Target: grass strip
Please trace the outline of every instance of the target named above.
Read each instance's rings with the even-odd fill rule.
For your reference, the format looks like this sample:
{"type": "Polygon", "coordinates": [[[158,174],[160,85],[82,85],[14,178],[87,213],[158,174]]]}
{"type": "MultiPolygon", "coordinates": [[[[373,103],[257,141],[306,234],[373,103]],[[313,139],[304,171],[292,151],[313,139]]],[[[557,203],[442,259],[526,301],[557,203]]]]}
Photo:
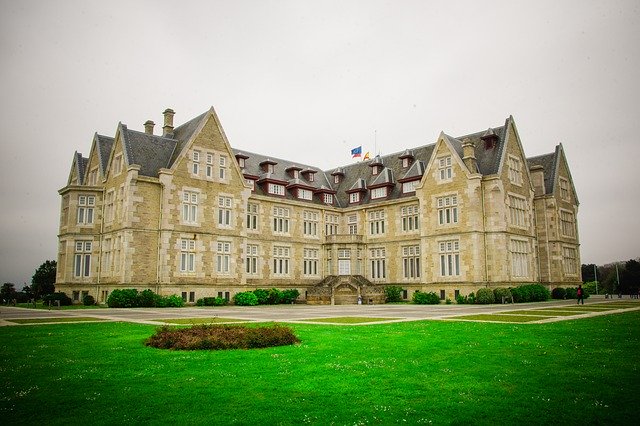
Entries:
{"type": "Polygon", "coordinates": [[[153,319],[152,321],[162,322],[172,324],[186,324],[188,325],[193,324],[204,324],[221,323],[244,322],[249,322],[253,320],[249,320],[232,318],[216,317],[210,318],[181,318],[159,319],[153,319]]]}
{"type": "Polygon", "coordinates": [[[40,318],[18,319],[6,319],[6,321],[19,324],[36,324],[59,323],[82,322],[99,322],[110,321],[101,318],[85,317],[59,317],[57,318],[40,318]]]}
{"type": "Polygon", "coordinates": [[[398,318],[385,318],[363,317],[332,317],[328,318],[321,318],[305,319],[300,321],[311,322],[327,323],[338,324],[355,324],[366,323],[379,322],[400,319],[398,318]]]}
{"type": "Polygon", "coordinates": [[[553,310],[549,310],[545,309],[546,310],[528,310],[510,311],[500,312],[500,314],[515,315],[522,315],[547,316],[551,317],[556,316],[570,316],[584,314],[581,312],[573,312],[553,310]]]}
{"type": "Polygon", "coordinates": [[[550,318],[547,316],[536,316],[514,315],[486,314],[478,314],[474,315],[465,315],[463,316],[449,317],[445,319],[452,319],[456,320],[458,319],[465,320],[484,321],[507,322],[507,323],[514,322],[519,323],[526,322],[530,322],[537,321],[550,318]]]}

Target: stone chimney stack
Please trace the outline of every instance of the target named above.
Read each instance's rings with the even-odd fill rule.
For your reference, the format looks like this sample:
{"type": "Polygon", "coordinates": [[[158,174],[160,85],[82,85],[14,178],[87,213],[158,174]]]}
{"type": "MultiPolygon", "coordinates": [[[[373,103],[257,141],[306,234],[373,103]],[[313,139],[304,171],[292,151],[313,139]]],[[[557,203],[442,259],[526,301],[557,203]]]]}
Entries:
{"type": "Polygon", "coordinates": [[[172,134],[174,129],[173,124],[173,117],[175,113],[172,109],[168,108],[163,112],[164,117],[163,136],[166,136],[172,134]]]}
{"type": "Polygon", "coordinates": [[[475,155],[475,145],[469,138],[465,138],[462,142],[463,156],[463,161],[471,173],[478,173],[477,162],[475,155]]]}
{"type": "Polygon", "coordinates": [[[544,195],[545,193],[544,170],[543,166],[539,165],[535,165],[530,168],[531,177],[534,189],[535,196],[544,195]]]}
{"type": "Polygon", "coordinates": [[[145,133],[149,135],[153,135],[154,128],[155,124],[152,120],[147,120],[144,124],[145,129],[145,133]]]}

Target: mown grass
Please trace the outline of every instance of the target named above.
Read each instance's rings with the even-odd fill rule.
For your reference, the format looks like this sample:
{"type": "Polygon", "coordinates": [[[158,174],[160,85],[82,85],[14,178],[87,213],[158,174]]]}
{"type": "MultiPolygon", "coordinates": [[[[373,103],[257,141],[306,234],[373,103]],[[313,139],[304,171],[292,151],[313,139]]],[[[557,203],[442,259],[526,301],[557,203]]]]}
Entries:
{"type": "Polygon", "coordinates": [[[536,316],[532,315],[525,315],[515,314],[511,315],[507,314],[475,314],[473,315],[465,315],[446,318],[449,320],[462,320],[485,321],[489,321],[504,322],[509,323],[511,322],[520,323],[537,321],[551,318],[547,315],[540,315],[536,316]]]}
{"type": "Polygon", "coordinates": [[[525,424],[636,424],[640,395],[640,311],[544,324],[506,324],[442,321],[425,321],[338,327],[326,325],[290,324],[302,344],[257,350],[203,351],[188,352],[168,351],[146,347],[143,343],[155,330],[154,326],[116,322],[108,323],[45,325],[34,327],[4,327],[0,329],[0,372],[3,382],[0,392],[0,416],[4,424],[288,424],[525,424]]]}
{"type": "Polygon", "coordinates": [[[376,322],[388,321],[392,320],[396,320],[399,318],[387,318],[365,317],[330,317],[328,318],[321,318],[305,319],[300,321],[315,322],[323,323],[342,324],[358,324],[376,322]]]}
{"type": "Polygon", "coordinates": [[[238,319],[234,318],[214,317],[209,318],[180,318],[158,319],[153,319],[152,321],[162,322],[170,324],[185,324],[189,325],[202,324],[227,323],[240,322],[249,322],[252,320],[238,319]]]}
{"type": "Polygon", "coordinates": [[[100,318],[90,317],[57,317],[55,318],[33,318],[11,319],[7,319],[6,321],[19,324],[36,324],[59,323],[82,322],[93,322],[108,321],[100,318]]]}

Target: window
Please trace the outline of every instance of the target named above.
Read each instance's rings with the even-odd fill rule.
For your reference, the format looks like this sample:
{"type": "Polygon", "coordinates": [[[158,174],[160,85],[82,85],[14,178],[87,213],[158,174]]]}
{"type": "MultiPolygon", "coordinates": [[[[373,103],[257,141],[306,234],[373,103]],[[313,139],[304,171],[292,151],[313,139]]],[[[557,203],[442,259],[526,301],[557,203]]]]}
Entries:
{"type": "Polygon", "coordinates": [[[385,248],[372,248],[370,251],[371,273],[371,278],[375,280],[376,279],[382,279],[386,278],[386,252],[385,248]]]}
{"type": "Polygon", "coordinates": [[[195,302],[195,292],[193,291],[188,292],[184,291],[180,293],[182,294],[181,295],[182,299],[186,304],[187,302],[191,303],[195,302]]]}
{"type": "Polygon", "coordinates": [[[326,214],[325,217],[325,235],[334,235],[338,233],[338,229],[339,217],[338,215],[330,214],[326,214]]]}
{"type": "Polygon", "coordinates": [[[105,197],[105,209],[104,213],[105,217],[105,222],[112,222],[114,219],[114,204],[115,192],[113,189],[106,192],[105,197]]]}
{"type": "Polygon", "coordinates": [[[255,181],[252,179],[245,179],[245,181],[252,191],[256,190],[255,189],[255,181]]]}
{"type": "Polygon", "coordinates": [[[324,194],[323,196],[323,200],[325,204],[333,204],[333,195],[331,194],[324,194]]]}
{"type": "Polygon", "coordinates": [[[401,209],[402,231],[405,232],[415,231],[419,229],[419,211],[417,203],[416,205],[406,206],[402,207],[401,209]]]}
{"type": "Polygon", "coordinates": [[[182,212],[182,219],[183,223],[192,224],[197,224],[198,198],[198,193],[189,191],[183,191],[182,212]]]}
{"type": "Polygon", "coordinates": [[[116,197],[117,205],[116,203],[117,212],[117,216],[119,220],[122,220],[124,213],[124,185],[122,185],[118,188],[117,199],[116,197]]]}
{"type": "Polygon", "coordinates": [[[339,184],[340,182],[340,176],[338,175],[334,175],[334,184],[339,184]]]}
{"type": "Polygon", "coordinates": [[[74,276],[79,278],[80,277],[89,277],[91,270],[91,259],[92,241],[76,241],[75,244],[74,269],[74,276]]]}
{"type": "Polygon", "coordinates": [[[200,152],[198,151],[194,151],[192,155],[192,174],[197,175],[199,174],[199,170],[200,152]]]}
{"type": "Polygon", "coordinates": [[[216,270],[218,274],[229,274],[230,270],[230,264],[231,242],[218,242],[217,245],[216,266],[216,270]]]}
{"type": "Polygon", "coordinates": [[[412,180],[414,181],[404,182],[402,185],[402,192],[404,193],[408,193],[415,192],[417,187],[420,182],[420,180],[412,180]]]}
{"type": "Polygon", "coordinates": [[[303,275],[314,276],[318,275],[318,249],[305,248],[303,252],[303,275]]]}
{"type": "Polygon", "coordinates": [[[349,194],[349,202],[352,203],[358,203],[360,200],[360,193],[358,192],[354,192],[349,194]]]}
{"type": "Polygon", "coordinates": [[[526,199],[512,195],[509,195],[509,202],[510,224],[513,226],[522,227],[526,227],[526,199]]]}
{"type": "Polygon", "coordinates": [[[451,196],[437,198],[438,217],[438,221],[439,225],[452,224],[458,223],[458,207],[457,198],[456,194],[451,196]]]}
{"type": "Polygon", "coordinates": [[[420,278],[420,249],[417,245],[415,246],[406,246],[402,248],[403,266],[403,277],[406,279],[420,278]]]}
{"type": "Polygon", "coordinates": [[[353,235],[358,233],[357,216],[358,215],[354,214],[348,216],[347,219],[349,234],[353,235]]]}
{"type": "Polygon", "coordinates": [[[121,264],[122,258],[121,259],[122,247],[122,238],[121,236],[117,236],[114,243],[113,248],[113,261],[114,273],[119,273],[121,268],[121,264]]]}
{"type": "Polygon", "coordinates": [[[231,227],[231,209],[233,204],[233,200],[231,197],[219,196],[218,199],[218,225],[222,227],[231,227]]]}
{"type": "Polygon", "coordinates": [[[181,246],[180,263],[180,272],[195,272],[195,239],[181,239],[180,242],[181,246]]]}
{"type": "Polygon", "coordinates": [[[278,207],[273,207],[273,233],[280,233],[289,234],[289,221],[290,213],[288,208],[278,207]]]}
{"type": "Polygon", "coordinates": [[[313,195],[312,191],[306,189],[300,188],[298,188],[297,193],[299,199],[310,200],[312,200],[313,196],[313,195]]]}
{"type": "Polygon", "coordinates": [[[512,276],[517,277],[528,277],[528,241],[522,240],[510,239],[510,245],[512,272],[512,276]]]}
{"type": "Polygon", "coordinates": [[[518,186],[522,185],[522,168],[520,160],[513,156],[509,156],[508,161],[509,175],[509,179],[511,183],[518,186]]]}
{"type": "Polygon", "coordinates": [[[114,168],[114,176],[115,176],[119,175],[122,171],[123,165],[123,158],[121,153],[114,156],[113,166],[114,168]]]}
{"type": "Polygon", "coordinates": [[[246,259],[246,273],[250,275],[258,275],[258,245],[247,244],[246,259]]]}
{"type": "Polygon", "coordinates": [[[77,223],[84,225],[93,224],[94,218],[95,196],[80,195],[78,198],[77,223]]]}
{"type": "Polygon", "coordinates": [[[575,248],[571,247],[563,247],[563,265],[565,274],[569,275],[573,275],[577,274],[577,253],[575,248]]]}
{"type": "Polygon", "coordinates": [[[311,172],[309,173],[308,174],[308,181],[310,182],[314,182],[315,178],[315,172],[311,172]]]}
{"type": "Polygon", "coordinates": [[[277,275],[289,275],[290,247],[277,246],[273,246],[273,273],[277,275]]]}
{"type": "Polygon", "coordinates": [[[93,186],[95,186],[97,183],[98,171],[96,167],[95,169],[91,170],[88,177],[88,185],[93,186]]]}
{"type": "Polygon", "coordinates": [[[220,180],[226,180],[227,176],[227,158],[224,156],[220,156],[219,161],[219,176],[220,180]]]}
{"type": "Polygon", "coordinates": [[[570,201],[570,197],[569,184],[568,180],[564,179],[565,178],[560,178],[559,181],[560,191],[560,195],[562,199],[566,201],[570,201]]]}
{"type": "Polygon", "coordinates": [[[369,213],[370,231],[370,235],[379,235],[385,233],[385,214],[384,210],[377,210],[375,211],[370,211],[369,213]]]}
{"type": "Polygon", "coordinates": [[[444,277],[447,276],[460,276],[460,263],[459,244],[459,240],[450,240],[448,241],[443,241],[439,243],[440,263],[440,275],[444,277]]]}
{"type": "Polygon", "coordinates": [[[566,210],[560,210],[560,215],[561,229],[562,235],[567,237],[574,238],[575,236],[575,225],[574,214],[566,210]]]}
{"type": "Polygon", "coordinates": [[[383,198],[387,196],[387,187],[382,187],[378,188],[372,189],[371,194],[371,199],[376,199],[383,198]]]}
{"type": "Polygon", "coordinates": [[[282,185],[270,183],[268,185],[268,193],[276,195],[279,195],[284,196],[285,194],[285,187],[282,185]]]}
{"type": "Polygon", "coordinates": [[[259,207],[258,204],[248,203],[247,210],[246,221],[246,225],[247,229],[252,230],[258,230],[258,211],[259,207]]]}
{"type": "Polygon", "coordinates": [[[207,178],[209,178],[209,179],[213,177],[213,163],[214,155],[211,153],[207,153],[206,156],[206,171],[205,173],[207,178]]]}
{"type": "Polygon", "coordinates": [[[236,157],[238,161],[238,164],[240,168],[245,168],[245,158],[240,157],[236,157]]]}
{"type": "Polygon", "coordinates": [[[411,164],[410,158],[409,157],[406,157],[402,158],[402,167],[404,168],[408,168],[411,164]]]}
{"type": "Polygon", "coordinates": [[[318,218],[318,212],[306,211],[306,209],[303,213],[303,234],[306,236],[310,236],[314,237],[317,236],[318,218]]]}
{"type": "Polygon", "coordinates": [[[438,160],[439,178],[440,181],[446,181],[452,179],[453,176],[452,171],[452,159],[451,155],[446,157],[443,157],[438,160]]]}
{"type": "Polygon", "coordinates": [[[103,263],[102,270],[105,275],[111,275],[112,261],[112,239],[106,237],[102,245],[103,249],[103,263]]]}

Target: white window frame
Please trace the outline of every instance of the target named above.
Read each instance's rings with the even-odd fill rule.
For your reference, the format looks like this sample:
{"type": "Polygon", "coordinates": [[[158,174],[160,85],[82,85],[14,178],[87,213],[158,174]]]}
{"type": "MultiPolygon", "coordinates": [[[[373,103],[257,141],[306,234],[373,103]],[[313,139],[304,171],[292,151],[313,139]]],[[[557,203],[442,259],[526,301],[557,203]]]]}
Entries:
{"type": "Polygon", "coordinates": [[[275,234],[289,234],[290,230],[290,209],[285,207],[273,206],[273,227],[272,229],[275,234]]]}
{"type": "Polygon", "coordinates": [[[78,225],[92,225],[94,222],[94,213],[95,201],[96,197],[93,195],[78,195],[77,221],[78,225]]]}
{"type": "Polygon", "coordinates": [[[297,193],[299,199],[308,200],[312,200],[313,198],[313,192],[310,190],[302,188],[298,188],[297,193]]]}
{"type": "Polygon", "coordinates": [[[276,195],[283,196],[285,195],[285,188],[283,185],[271,183],[268,183],[267,187],[268,191],[268,193],[276,195]]]}
{"type": "Polygon", "coordinates": [[[222,155],[220,155],[219,160],[219,179],[223,181],[225,181],[226,180],[228,175],[227,170],[227,157],[222,155]]]}
{"type": "Polygon", "coordinates": [[[512,238],[510,240],[511,268],[511,273],[513,277],[520,278],[525,278],[529,277],[529,242],[530,241],[512,238]]]}
{"type": "Polygon", "coordinates": [[[370,249],[370,267],[371,265],[370,274],[372,280],[381,280],[386,279],[386,249],[383,247],[376,247],[370,249]]]}
{"type": "Polygon", "coordinates": [[[323,193],[323,200],[325,204],[333,205],[333,196],[334,195],[325,193],[324,195],[323,193]]]}
{"type": "Polygon", "coordinates": [[[195,273],[195,247],[196,247],[194,239],[180,239],[180,272],[185,273],[195,273]]]}
{"type": "Polygon", "coordinates": [[[360,193],[358,192],[353,192],[349,194],[349,203],[351,203],[351,204],[360,202],[360,193]]]}
{"type": "Polygon", "coordinates": [[[318,226],[319,216],[318,212],[305,210],[303,212],[303,235],[306,237],[317,237],[318,233],[318,226]]]}
{"type": "Polygon", "coordinates": [[[199,175],[199,171],[200,163],[199,165],[200,159],[200,151],[195,150],[197,151],[193,151],[192,156],[192,169],[191,171],[193,175],[199,175]]]}
{"type": "Polygon", "coordinates": [[[319,249],[315,248],[303,248],[303,276],[318,276],[319,249]]]}
{"type": "Polygon", "coordinates": [[[258,221],[259,205],[255,203],[248,203],[247,206],[246,223],[246,227],[248,230],[257,231],[258,229],[258,221]]]}
{"type": "Polygon", "coordinates": [[[445,225],[452,225],[457,224],[459,220],[458,199],[458,195],[448,195],[450,196],[438,197],[436,201],[438,216],[438,224],[442,226],[445,225]]]}
{"type": "Polygon", "coordinates": [[[570,193],[570,189],[569,181],[566,179],[560,176],[559,181],[560,195],[562,200],[566,201],[570,201],[571,199],[570,193]]]}
{"type": "Polygon", "coordinates": [[[565,237],[571,238],[575,238],[576,234],[575,229],[575,216],[573,212],[563,209],[559,209],[560,222],[560,226],[561,234],[565,237]]]}
{"type": "Polygon", "coordinates": [[[232,225],[232,216],[233,198],[231,197],[219,195],[218,198],[218,227],[225,228],[230,228],[232,225]]]}
{"type": "Polygon", "coordinates": [[[273,245],[273,275],[287,276],[289,275],[290,259],[291,248],[286,246],[277,246],[273,245]]]}
{"type": "Polygon", "coordinates": [[[185,190],[182,194],[182,223],[190,225],[198,225],[198,209],[199,193],[194,191],[189,191],[185,190]]]}
{"type": "Polygon", "coordinates": [[[388,195],[387,194],[388,187],[384,186],[383,187],[375,188],[371,190],[371,199],[377,199],[384,198],[388,195]]]}
{"type": "Polygon", "coordinates": [[[453,177],[452,161],[452,157],[450,156],[446,156],[438,158],[438,173],[439,181],[443,182],[450,181],[453,177]]]}
{"type": "Polygon", "coordinates": [[[440,241],[438,242],[440,262],[440,277],[460,276],[460,243],[458,239],[452,240],[440,241]]]}
{"type": "Polygon", "coordinates": [[[221,275],[229,275],[231,270],[231,242],[225,241],[217,241],[216,267],[216,272],[221,275]]]}
{"type": "Polygon", "coordinates": [[[416,192],[416,188],[420,182],[420,180],[411,180],[413,181],[403,182],[402,187],[402,192],[406,194],[409,193],[416,192]]]}
{"type": "Polygon", "coordinates": [[[403,246],[402,249],[403,278],[408,280],[415,279],[419,279],[421,275],[420,268],[420,249],[419,245],[413,245],[411,246],[403,246]]]}
{"type": "Polygon", "coordinates": [[[352,214],[347,217],[347,221],[348,229],[350,235],[354,235],[358,233],[358,215],[356,214],[352,214]]]}
{"type": "Polygon", "coordinates": [[[403,232],[414,232],[419,230],[419,209],[418,204],[413,204],[415,205],[404,206],[400,208],[402,229],[403,232]]]}
{"type": "Polygon", "coordinates": [[[206,178],[211,179],[213,178],[213,168],[214,154],[212,153],[206,153],[206,165],[205,174],[206,178]]]}
{"type": "Polygon", "coordinates": [[[574,247],[564,246],[562,247],[563,263],[563,270],[566,275],[578,275],[577,249],[574,247]]]}
{"type": "Polygon", "coordinates": [[[527,228],[527,219],[528,215],[527,202],[525,198],[517,195],[509,194],[509,222],[512,226],[522,228],[527,228]]]}
{"type": "Polygon", "coordinates": [[[257,275],[259,268],[259,246],[256,244],[247,244],[246,253],[246,258],[245,263],[246,261],[245,272],[249,275],[257,275]]]}
{"type": "Polygon", "coordinates": [[[91,276],[91,263],[92,241],[80,240],[75,241],[74,261],[74,278],[86,278],[91,276]]]}
{"type": "Polygon", "coordinates": [[[523,181],[522,176],[522,162],[516,156],[509,155],[508,160],[508,169],[509,179],[511,183],[517,186],[522,186],[523,181]]]}
{"type": "Polygon", "coordinates": [[[382,209],[379,210],[369,211],[368,215],[369,219],[369,227],[370,235],[374,236],[375,235],[384,235],[386,226],[385,211],[382,209]]]}
{"type": "Polygon", "coordinates": [[[327,214],[329,213],[325,214],[325,235],[333,235],[338,234],[339,226],[339,216],[335,214],[327,214]]]}

